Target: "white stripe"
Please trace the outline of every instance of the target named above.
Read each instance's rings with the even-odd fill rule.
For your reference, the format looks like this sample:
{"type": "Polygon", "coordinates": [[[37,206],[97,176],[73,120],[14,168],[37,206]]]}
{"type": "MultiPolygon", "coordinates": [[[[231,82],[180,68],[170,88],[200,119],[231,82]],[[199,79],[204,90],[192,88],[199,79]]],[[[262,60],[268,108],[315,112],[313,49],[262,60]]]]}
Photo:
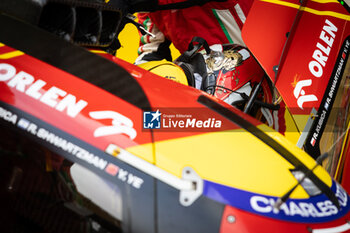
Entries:
{"type": "Polygon", "coordinates": [[[238,3],[234,6],[234,7],[236,11],[238,16],[243,24],[245,23],[246,19],[246,17],[243,11],[238,3]]]}
{"type": "Polygon", "coordinates": [[[261,110],[261,111],[263,115],[267,121],[269,127],[273,127],[273,123],[274,123],[272,114],[271,113],[267,108],[262,107],[261,110]]]}
{"type": "Polygon", "coordinates": [[[308,120],[298,140],[297,145],[300,148],[302,148],[304,145],[310,130],[313,123],[316,115],[317,115],[317,112],[315,108],[313,108],[308,118],[308,120]]]}
{"type": "Polygon", "coordinates": [[[229,10],[215,10],[219,18],[222,22],[230,37],[233,41],[235,44],[239,44],[243,46],[245,46],[245,45],[241,36],[241,32],[240,28],[237,23],[235,19],[229,10]]]}
{"type": "Polygon", "coordinates": [[[106,153],[115,156],[122,161],[130,165],[159,180],[179,190],[194,190],[193,182],[188,180],[184,180],[177,177],[144,160],[143,160],[136,156],[116,146],[116,145],[111,144],[106,148],[106,153]],[[119,154],[115,155],[115,150],[119,150],[120,152],[119,154]]]}
{"type": "Polygon", "coordinates": [[[348,223],[345,224],[337,227],[336,227],[320,229],[316,229],[312,230],[312,233],[339,233],[344,232],[350,229],[350,224],[348,223]]]}

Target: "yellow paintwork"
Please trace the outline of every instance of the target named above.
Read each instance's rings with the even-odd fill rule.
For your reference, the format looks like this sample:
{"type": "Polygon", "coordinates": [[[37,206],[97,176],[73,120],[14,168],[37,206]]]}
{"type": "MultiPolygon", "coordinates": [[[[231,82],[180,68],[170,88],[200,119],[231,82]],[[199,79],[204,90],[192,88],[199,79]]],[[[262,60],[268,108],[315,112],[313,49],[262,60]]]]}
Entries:
{"type": "MultiPolygon", "coordinates": [[[[295,168],[275,151],[264,143],[251,134],[243,130],[234,130],[232,131],[215,132],[170,140],[160,141],[155,143],[156,155],[156,165],[168,172],[180,177],[184,167],[189,166],[193,168],[201,178],[228,186],[248,191],[266,195],[281,196],[297,182],[289,170],[295,168]]],[[[315,161],[308,155],[277,132],[272,132],[268,126],[262,125],[258,127],[264,130],[279,143],[286,146],[301,161],[308,167],[311,168],[315,165],[315,161]]],[[[332,181],[329,175],[323,168],[319,167],[314,171],[327,185],[331,186],[332,181]]],[[[295,190],[291,197],[294,198],[307,198],[308,196],[304,190],[300,187],[295,190]]]]}
{"type": "Polygon", "coordinates": [[[93,53],[100,54],[106,54],[108,53],[102,50],[98,50],[90,49],[89,51],[93,53]]]}
{"type": "Polygon", "coordinates": [[[8,59],[20,56],[24,54],[23,52],[17,50],[15,51],[9,52],[1,54],[0,55],[0,59],[8,59]]]}
{"type": "MultiPolygon", "coordinates": [[[[268,2],[274,4],[280,5],[297,9],[317,15],[321,15],[333,17],[350,21],[350,16],[332,11],[321,11],[306,7],[300,7],[300,5],[288,2],[277,0],[262,0],[260,1],[268,2]]],[[[323,2],[326,3],[330,3],[328,2],[323,2]]]]}
{"type": "Polygon", "coordinates": [[[293,114],[293,117],[298,128],[302,133],[306,125],[309,118],[309,115],[299,115],[295,114],[294,116],[293,114]]]}
{"type": "MultiPolygon", "coordinates": [[[[315,160],[304,151],[293,144],[293,143],[277,132],[272,131],[268,131],[265,129],[269,126],[263,125],[261,125],[257,127],[262,130],[271,137],[279,144],[287,149],[310,169],[315,165],[315,160]]],[[[314,173],[319,176],[320,179],[328,185],[331,186],[332,181],[331,178],[327,172],[323,167],[319,166],[315,171],[314,173]]]]}
{"type": "Polygon", "coordinates": [[[150,163],[154,164],[155,162],[155,160],[153,152],[153,146],[155,146],[151,143],[146,143],[148,144],[144,144],[127,148],[125,149],[129,152],[150,163]]]}
{"type": "MultiPolygon", "coordinates": [[[[134,62],[138,56],[137,52],[139,47],[140,37],[138,31],[134,25],[128,24],[127,24],[123,30],[121,32],[118,37],[119,40],[121,44],[121,48],[117,50],[117,54],[116,55],[117,57],[130,63],[134,63],[134,62]]],[[[170,48],[173,60],[174,59],[176,59],[180,54],[178,50],[171,44],[170,48]]]]}
{"type": "Polygon", "coordinates": [[[311,1],[324,4],[327,3],[340,3],[336,0],[311,0],[311,1]]]}
{"type": "Polygon", "coordinates": [[[295,145],[296,145],[298,141],[301,134],[298,129],[293,117],[288,109],[286,109],[284,117],[285,117],[286,130],[285,131],[284,136],[295,145]]]}
{"type": "MultiPolygon", "coordinates": [[[[13,51],[4,53],[2,53],[0,55],[0,59],[8,59],[16,57],[23,55],[24,55],[24,53],[18,50],[13,51]]],[[[2,47],[6,45],[2,43],[1,44],[0,42],[0,47],[2,47]]]]}
{"type": "Polygon", "coordinates": [[[118,38],[121,44],[121,48],[117,50],[117,52],[116,56],[121,59],[129,62],[130,63],[134,63],[134,62],[138,55],[137,52],[139,45],[139,41],[140,39],[137,28],[133,25],[129,24],[128,23],[118,36],[118,38]]]}
{"type": "MultiPolygon", "coordinates": [[[[156,142],[155,145],[151,143],[131,147],[127,148],[127,151],[181,178],[182,169],[187,166],[192,167],[203,179],[240,189],[261,194],[276,196],[282,196],[289,189],[296,184],[296,180],[288,170],[294,167],[275,151],[252,135],[243,130],[230,131],[213,133],[208,133],[195,136],[181,138],[156,142]],[[152,152],[155,146],[156,153],[155,158],[152,152]]],[[[315,165],[315,161],[303,151],[295,146],[300,136],[300,134],[295,124],[305,126],[309,115],[295,115],[295,122],[288,111],[285,112],[287,130],[286,128],[285,139],[281,134],[275,132],[263,125],[258,127],[264,130],[280,144],[285,146],[310,168],[315,165]]],[[[117,52],[117,57],[127,61],[133,63],[137,57],[137,49],[139,45],[139,36],[135,26],[128,24],[119,36],[122,46],[117,52]]],[[[328,185],[331,186],[331,179],[327,172],[321,167],[317,167],[314,172],[328,185]]],[[[293,198],[307,198],[308,196],[304,190],[299,186],[291,196],[293,198]]],[[[173,59],[181,54],[172,46],[173,59]]]]}
{"type": "Polygon", "coordinates": [[[188,85],[187,77],[181,68],[175,64],[164,59],[160,61],[151,61],[143,63],[139,65],[138,66],[160,76],[164,77],[170,80],[180,83],[184,85],[188,85]]]}
{"type": "Polygon", "coordinates": [[[345,155],[344,156],[345,150],[349,145],[347,144],[349,135],[350,122],[347,127],[346,133],[344,137],[344,141],[343,142],[341,151],[336,170],[334,177],[335,179],[339,180],[340,177],[339,177],[341,173],[340,174],[340,169],[341,169],[343,165],[342,161],[343,163],[343,158],[345,155]]]}

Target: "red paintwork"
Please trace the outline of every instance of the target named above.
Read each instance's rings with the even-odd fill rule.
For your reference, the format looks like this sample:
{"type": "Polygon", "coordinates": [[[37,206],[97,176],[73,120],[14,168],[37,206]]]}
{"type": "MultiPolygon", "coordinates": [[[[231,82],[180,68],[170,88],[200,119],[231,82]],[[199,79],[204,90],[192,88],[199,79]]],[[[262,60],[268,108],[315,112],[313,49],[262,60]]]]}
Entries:
{"type": "MultiPolygon", "coordinates": [[[[290,31],[294,20],[297,13],[297,9],[282,6],[262,1],[254,1],[242,30],[242,35],[244,42],[262,66],[271,79],[274,80],[275,76],[273,69],[274,66],[278,65],[279,61],[286,39],[286,33],[290,31]]],[[[290,3],[299,4],[299,0],[289,0],[290,3]]]]}
{"type": "MultiPolygon", "coordinates": [[[[349,14],[341,4],[334,2],[330,2],[322,3],[314,1],[305,1],[304,9],[298,13],[298,9],[286,6],[281,4],[288,3],[299,4],[298,1],[290,0],[285,1],[255,1],[243,29],[242,34],[245,43],[266,71],[272,80],[276,81],[273,67],[280,63],[276,86],[287,106],[293,115],[309,115],[313,107],[318,110],[328,84],[332,73],[335,67],[335,63],[341,47],[344,41],[350,34],[350,25],[344,17],[349,17],[349,14]],[[327,47],[320,38],[321,33],[325,24],[326,20],[328,20],[337,27],[334,40],[327,56],[326,64],[323,68],[323,74],[320,78],[315,76],[310,72],[309,65],[310,61],[314,60],[313,55],[317,47],[317,43],[322,44],[326,49],[327,47]],[[317,101],[306,102],[302,105],[303,109],[298,106],[296,97],[293,92],[297,83],[303,80],[311,80],[313,85],[302,87],[306,95],[311,94],[317,96],[317,101]],[[289,31],[289,35],[288,42],[286,35],[289,31]],[[315,14],[308,11],[315,10],[315,14]],[[282,57],[281,56],[284,48],[284,53],[282,57]]],[[[350,157],[349,137],[348,137],[342,161],[339,161],[342,168],[342,177],[336,177],[347,191],[350,192],[350,157]]],[[[306,125],[298,125],[300,131],[306,125]]]]}
{"type": "Polygon", "coordinates": [[[17,72],[23,71],[33,76],[35,80],[39,79],[44,80],[47,84],[42,88],[46,90],[52,86],[57,87],[77,97],[77,100],[83,99],[89,103],[78,116],[74,118],[69,117],[64,112],[60,112],[37,100],[19,91],[14,88],[10,88],[2,82],[0,89],[0,100],[12,105],[34,116],[91,144],[104,150],[109,141],[116,141],[124,147],[150,142],[151,138],[149,132],[143,132],[139,131],[137,137],[134,141],[130,140],[128,136],[122,134],[104,137],[93,137],[94,130],[103,125],[111,125],[111,120],[94,120],[89,117],[89,112],[94,111],[110,110],[115,111],[127,116],[132,115],[135,128],[141,128],[141,110],[126,102],[117,98],[109,93],[94,86],[74,76],[42,62],[27,55],[4,60],[0,62],[9,64],[15,67],[17,72]],[[7,95],[3,93],[4,88],[7,89],[7,95]]]}
{"type": "MultiPolygon", "coordinates": [[[[41,92],[47,91],[50,87],[54,86],[76,96],[77,100],[84,100],[89,103],[77,116],[73,118],[67,115],[65,111],[61,112],[7,85],[8,81],[0,82],[0,100],[24,111],[104,151],[111,142],[125,148],[132,146],[139,145],[152,142],[152,138],[149,130],[143,130],[142,110],[115,96],[95,86],[72,75],[40,61],[27,55],[22,55],[8,59],[1,59],[0,63],[6,63],[16,67],[16,73],[23,71],[33,76],[35,80],[39,79],[44,80],[46,84],[41,92]],[[93,134],[96,129],[104,125],[111,126],[111,120],[94,120],[88,114],[93,111],[102,111],[108,110],[117,112],[131,119],[137,132],[136,138],[132,141],[126,134],[115,134],[110,136],[94,137],[93,134]]],[[[138,67],[109,55],[104,55],[109,59],[121,65],[129,71],[139,83],[144,90],[154,110],[158,108],[170,108],[170,112],[182,112],[178,108],[182,108],[185,113],[191,112],[195,117],[212,117],[223,120],[223,126],[220,130],[240,128],[221,116],[205,107],[197,102],[198,97],[204,93],[193,88],[184,86],[177,83],[155,75],[138,67]]],[[[153,140],[164,140],[204,133],[199,131],[195,132],[183,131],[185,132],[168,132],[160,133],[153,140]]],[[[251,119],[254,124],[259,124],[259,122],[245,115],[232,107],[222,102],[220,102],[233,111],[245,118],[251,119]]],[[[3,45],[0,49],[0,54],[15,50],[3,45]]],[[[207,96],[215,101],[220,101],[212,97],[207,96]]]]}
{"type": "Polygon", "coordinates": [[[221,223],[220,233],[229,233],[233,232],[246,233],[256,232],[263,233],[296,233],[311,232],[310,229],[318,229],[331,228],[343,225],[349,220],[350,216],[350,212],[341,218],[327,223],[323,223],[307,224],[282,221],[253,214],[227,205],[224,210],[222,218],[221,223]],[[228,222],[227,220],[229,216],[234,216],[235,221],[232,223],[228,222]]]}
{"type": "MultiPolygon", "coordinates": [[[[341,45],[350,32],[350,26],[346,20],[330,16],[318,15],[305,11],[301,11],[295,21],[294,20],[297,12],[296,8],[284,6],[278,4],[261,1],[256,1],[248,18],[243,31],[243,37],[248,47],[257,58],[269,75],[272,80],[276,78],[271,68],[279,63],[283,49],[285,49],[279,69],[276,86],[293,115],[294,114],[310,114],[312,106],[318,109],[335,64],[336,58],[341,45]],[[313,60],[312,56],[316,48],[317,43],[322,42],[319,37],[324,25],[326,19],[332,22],[338,29],[325,66],[321,77],[317,78],[309,71],[309,62],[313,60]],[[312,79],[312,85],[304,88],[306,94],[312,94],[316,96],[318,101],[306,102],[302,105],[303,109],[297,104],[297,98],[293,95],[293,91],[297,82],[306,79],[312,79]],[[290,32],[289,39],[285,48],[286,32],[290,32]],[[294,22],[293,31],[289,30],[294,22]],[[258,35],[259,40],[255,39],[258,35]]],[[[348,13],[339,3],[325,3],[323,4],[308,0],[305,7],[319,11],[324,11],[335,12],[347,17],[348,13]]]]}
{"type": "MultiPolygon", "coordinates": [[[[255,86],[263,77],[265,74],[261,67],[251,55],[250,55],[242,61],[235,65],[233,65],[228,62],[222,67],[218,70],[215,69],[213,72],[217,78],[216,83],[217,86],[222,86],[234,91],[235,91],[242,87],[250,81],[251,86],[255,86]]],[[[226,90],[219,87],[215,88],[214,96],[222,100],[226,99],[232,92],[226,90]]],[[[232,45],[225,45],[223,48],[224,51],[238,52],[246,50],[241,48],[240,46],[232,45]]]]}
{"type": "Polygon", "coordinates": [[[309,70],[308,64],[312,59],[313,54],[316,48],[316,44],[320,41],[319,38],[320,34],[325,23],[325,17],[316,17],[309,13],[304,13],[302,17],[303,21],[297,28],[292,42],[290,45],[288,54],[281,69],[276,86],[284,98],[292,113],[310,113],[312,107],[318,108],[324,94],[330,78],[341,46],[345,38],[342,34],[347,31],[346,35],[350,34],[350,26],[346,27],[344,20],[327,17],[338,29],[336,36],[325,67],[323,69],[323,75],[319,78],[313,76],[309,70]],[[307,94],[312,94],[316,96],[318,100],[317,102],[307,102],[303,104],[304,111],[300,112],[301,109],[298,107],[295,96],[290,92],[294,90],[296,81],[311,79],[313,84],[309,87],[305,87],[304,89],[307,94]],[[306,40],[303,38],[310,38],[310,40],[306,40]]]}

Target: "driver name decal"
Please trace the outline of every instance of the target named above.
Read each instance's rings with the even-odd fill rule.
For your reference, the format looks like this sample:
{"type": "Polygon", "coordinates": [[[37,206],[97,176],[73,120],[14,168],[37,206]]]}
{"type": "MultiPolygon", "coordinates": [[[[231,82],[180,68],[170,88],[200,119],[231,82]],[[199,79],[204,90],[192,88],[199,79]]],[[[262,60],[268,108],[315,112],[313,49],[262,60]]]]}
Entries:
{"type": "MultiPolygon", "coordinates": [[[[330,216],[338,214],[339,212],[338,208],[329,200],[325,200],[313,202],[305,201],[306,200],[297,201],[296,199],[288,201],[282,204],[279,209],[274,208],[276,202],[276,198],[262,196],[258,195],[255,195],[250,198],[250,204],[253,210],[262,213],[271,213],[276,215],[281,213],[286,216],[291,216],[289,217],[297,216],[306,218],[310,217],[317,218],[330,216]]],[[[346,207],[348,203],[348,198],[346,193],[344,189],[337,183],[335,183],[335,187],[336,191],[335,194],[339,202],[341,207],[346,207]]]]}
{"type": "Polygon", "coordinates": [[[11,122],[12,124],[16,124],[17,120],[17,115],[1,107],[0,108],[0,120],[1,118],[8,122],[11,122]]]}
{"type": "Polygon", "coordinates": [[[272,196],[243,190],[227,186],[221,185],[217,183],[209,181],[205,181],[203,194],[208,197],[239,209],[263,216],[286,221],[312,223],[323,222],[326,218],[328,222],[329,220],[337,219],[347,213],[350,207],[349,197],[345,190],[336,182],[333,181],[331,188],[332,191],[339,202],[340,208],[338,209],[336,205],[323,193],[305,198],[289,198],[278,207],[276,207],[276,203],[280,198],[277,196],[272,196]]]}
{"type": "Polygon", "coordinates": [[[255,211],[262,213],[268,213],[279,214],[281,211],[285,215],[289,216],[312,217],[324,217],[334,215],[338,213],[337,207],[333,205],[331,201],[328,200],[315,203],[290,201],[282,204],[279,210],[274,207],[275,203],[275,199],[261,196],[253,196],[250,200],[250,204],[255,211]]]}

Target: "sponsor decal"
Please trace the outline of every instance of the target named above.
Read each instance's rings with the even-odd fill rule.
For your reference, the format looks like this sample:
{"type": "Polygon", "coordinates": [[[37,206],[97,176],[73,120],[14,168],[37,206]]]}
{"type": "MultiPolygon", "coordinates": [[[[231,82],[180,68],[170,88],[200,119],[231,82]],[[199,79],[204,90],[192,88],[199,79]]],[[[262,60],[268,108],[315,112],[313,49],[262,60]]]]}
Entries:
{"type": "Polygon", "coordinates": [[[319,37],[320,41],[316,43],[316,48],[313,53],[312,58],[312,59],[309,63],[309,70],[314,77],[319,78],[323,75],[323,69],[326,65],[332,46],[336,36],[336,31],[337,33],[338,29],[332,22],[327,19],[325,20],[325,24],[323,27],[319,37]]]}
{"type": "Polygon", "coordinates": [[[203,119],[196,117],[191,114],[173,113],[169,114],[165,113],[162,113],[158,110],[154,112],[144,112],[143,119],[143,123],[144,129],[163,129],[168,130],[166,129],[172,130],[176,129],[180,130],[193,129],[220,129],[222,126],[222,121],[214,118],[210,117],[203,119]]]}
{"type": "Polygon", "coordinates": [[[58,111],[63,112],[68,116],[73,118],[77,116],[88,104],[85,100],[77,100],[76,96],[72,94],[66,92],[66,91],[55,86],[50,86],[44,81],[40,79],[36,79],[30,74],[26,72],[22,71],[17,71],[15,67],[9,64],[5,63],[0,63],[0,82],[4,82],[11,88],[13,88],[20,92],[21,92],[32,98],[37,100],[48,106],[53,108],[58,111]],[[46,90],[42,89],[45,87],[46,90]]]}
{"type": "MultiPolygon", "coordinates": [[[[30,74],[24,71],[19,71],[12,65],[5,63],[0,63],[0,82],[4,82],[11,88],[13,88],[42,103],[58,111],[63,112],[69,117],[74,118],[88,105],[87,101],[81,99],[77,101],[77,97],[58,87],[48,85],[44,80],[36,79],[30,74]]],[[[126,134],[132,141],[137,135],[136,131],[133,127],[133,122],[128,118],[114,111],[92,111],[88,114],[92,119],[99,120],[112,119],[112,126],[104,126],[97,128],[94,132],[94,136],[97,137],[107,136],[115,134],[126,134]]],[[[2,113],[4,118],[11,119],[6,113],[2,113]]],[[[12,116],[11,121],[15,121],[12,116]]]]}
{"type": "Polygon", "coordinates": [[[96,137],[107,136],[115,134],[126,134],[132,140],[137,136],[137,132],[136,131],[133,127],[133,121],[117,112],[113,111],[94,111],[89,113],[89,116],[94,119],[99,120],[103,120],[108,119],[112,120],[112,125],[110,126],[104,126],[97,128],[94,132],[94,136],[96,137]]]}
{"type": "MultiPolygon", "coordinates": [[[[323,70],[327,63],[336,35],[338,29],[330,20],[326,19],[323,27],[319,37],[319,40],[316,45],[316,48],[313,53],[312,58],[308,65],[309,70],[313,77],[319,79],[323,74],[323,70]]],[[[312,78],[307,79],[301,80],[297,82],[295,81],[293,84],[295,87],[293,91],[294,96],[297,100],[297,104],[300,109],[304,110],[303,104],[309,102],[315,102],[319,100],[314,94],[310,93],[306,94],[305,87],[312,87],[312,78]]]]}
{"type": "Polygon", "coordinates": [[[339,209],[329,200],[325,194],[322,194],[303,199],[289,199],[281,205],[279,209],[274,208],[275,204],[278,199],[278,197],[264,195],[245,191],[207,181],[205,181],[204,191],[203,194],[208,197],[218,201],[246,211],[276,219],[298,222],[311,223],[330,221],[337,219],[349,212],[350,207],[349,198],[346,192],[338,183],[334,182],[333,183],[331,188],[338,200],[341,208],[339,209]]]}
{"type": "Polygon", "coordinates": [[[315,146],[316,141],[313,137],[311,140],[311,145],[314,146],[315,146]]]}
{"type": "Polygon", "coordinates": [[[296,99],[297,99],[297,103],[300,109],[303,109],[303,104],[306,102],[313,102],[318,100],[316,96],[312,94],[306,94],[305,90],[302,88],[307,87],[312,85],[312,80],[310,79],[306,79],[308,80],[302,80],[297,82],[293,91],[293,93],[296,99]]]}

